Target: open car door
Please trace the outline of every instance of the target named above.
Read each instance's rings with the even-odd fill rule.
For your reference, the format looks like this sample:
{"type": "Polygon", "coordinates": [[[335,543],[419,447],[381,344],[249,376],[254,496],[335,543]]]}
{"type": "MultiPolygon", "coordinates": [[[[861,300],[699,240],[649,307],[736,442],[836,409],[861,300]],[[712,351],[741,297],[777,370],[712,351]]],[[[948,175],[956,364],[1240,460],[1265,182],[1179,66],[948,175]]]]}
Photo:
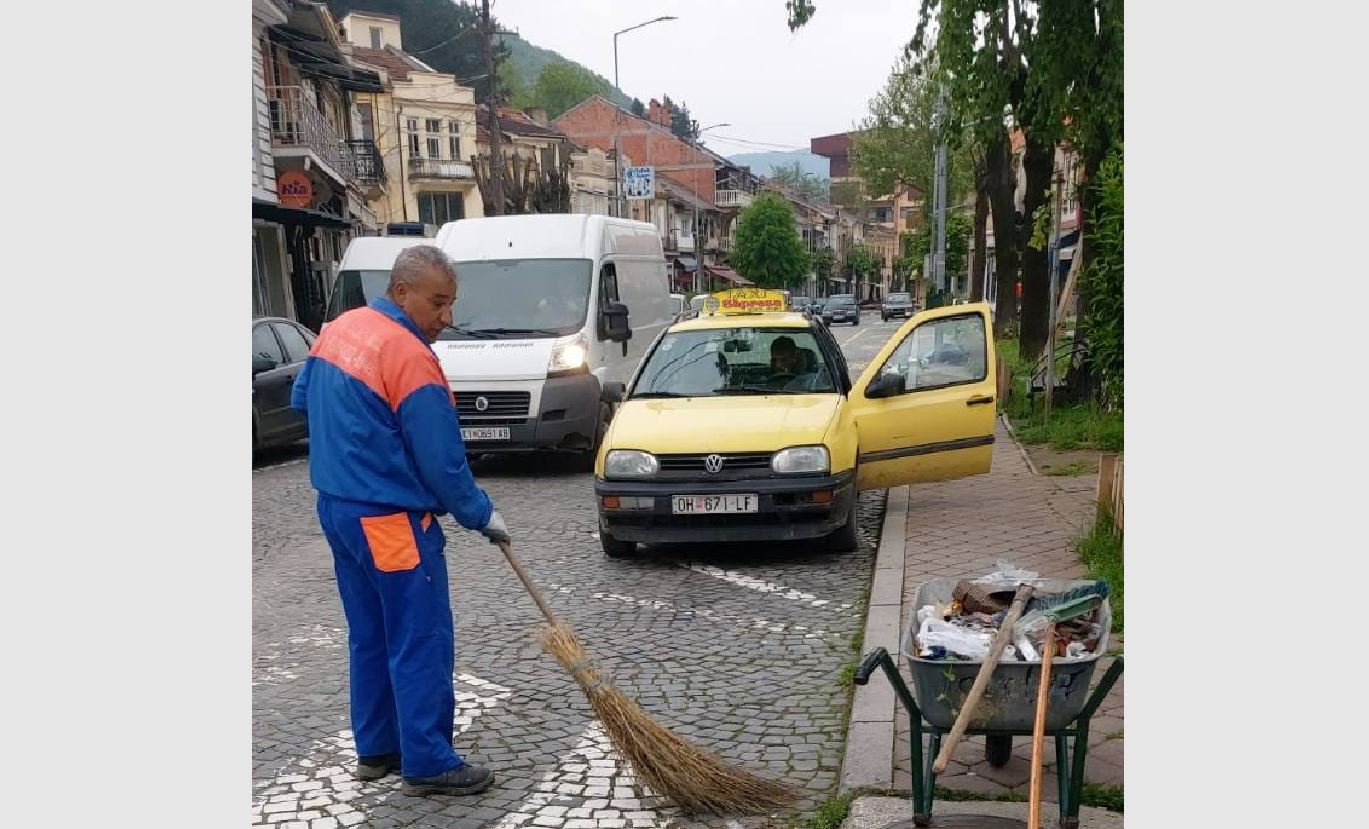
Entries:
{"type": "Polygon", "coordinates": [[[950,479],[985,473],[990,470],[995,428],[996,377],[990,306],[982,303],[937,308],[914,315],[888,341],[852,388],[849,398],[858,434],[858,488],[863,490],[950,479]]]}

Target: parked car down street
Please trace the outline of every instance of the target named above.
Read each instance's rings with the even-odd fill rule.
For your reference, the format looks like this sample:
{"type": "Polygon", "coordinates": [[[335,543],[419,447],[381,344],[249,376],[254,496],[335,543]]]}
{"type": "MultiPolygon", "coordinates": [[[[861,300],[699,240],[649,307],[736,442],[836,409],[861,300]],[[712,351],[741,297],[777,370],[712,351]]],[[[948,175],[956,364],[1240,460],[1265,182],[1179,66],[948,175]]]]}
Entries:
{"type": "Polygon", "coordinates": [[[308,437],[308,425],[305,416],[289,406],[294,379],[302,367],[315,340],[315,335],[299,323],[283,318],[267,317],[254,319],[252,323],[252,390],[253,452],[275,446],[283,446],[308,437]]]}
{"type": "Polygon", "coordinates": [[[913,313],[913,305],[910,293],[891,293],[880,306],[881,319],[886,322],[892,317],[909,318],[913,313]]]}

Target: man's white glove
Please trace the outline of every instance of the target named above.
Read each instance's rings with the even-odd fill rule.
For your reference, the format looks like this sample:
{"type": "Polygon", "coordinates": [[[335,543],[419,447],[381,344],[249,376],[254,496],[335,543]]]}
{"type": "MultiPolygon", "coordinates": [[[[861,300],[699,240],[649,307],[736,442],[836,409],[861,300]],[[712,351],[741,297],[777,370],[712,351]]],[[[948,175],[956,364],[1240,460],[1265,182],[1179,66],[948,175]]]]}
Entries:
{"type": "Polygon", "coordinates": [[[498,512],[494,511],[492,513],[487,526],[479,531],[484,535],[493,543],[508,543],[511,541],[507,527],[498,512]]]}

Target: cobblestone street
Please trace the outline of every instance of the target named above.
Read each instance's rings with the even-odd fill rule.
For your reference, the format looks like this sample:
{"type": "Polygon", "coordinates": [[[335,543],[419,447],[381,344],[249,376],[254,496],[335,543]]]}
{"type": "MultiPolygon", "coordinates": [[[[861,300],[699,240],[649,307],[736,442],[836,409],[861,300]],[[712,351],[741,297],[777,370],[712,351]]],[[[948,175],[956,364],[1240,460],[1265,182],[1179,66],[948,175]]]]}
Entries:
{"type": "MultiPolygon", "coordinates": [[[[444,518],[457,633],[458,748],[472,762],[491,765],[499,778],[491,790],[472,798],[402,796],[397,775],[373,784],[351,778],[355,758],[348,723],[346,630],[334,582],[331,556],[318,527],[303,448],[276,456],[253,473],[253,821],[258,825],[325,829],[337,826],[588,829],[645,829],[673,824],[724,826],[725,819],[683,819],[673,807],[645,793],[613,751],[577,685],[536,643],[539,614],[496,548],[444,518]]],[[[843,556],[785,544],[648,549],[629,560],[604,557],[597,541],[591,477],[561,459],[507,457],[476,464],[476,474],[508,521],[520,556],[553,605],[622,690],[639,701],[658,721],[744,767],[798,784],[809,796],[799,810],[810,810],[833,791],[842,760],[847,692],[839,683],[843,667],[852,661],[884,506],[884,492],[865,492],[860,502],[861,549],[843,556]]],[[[869,324],[836,332],[856,372],[898,325],[869,324]]]]}

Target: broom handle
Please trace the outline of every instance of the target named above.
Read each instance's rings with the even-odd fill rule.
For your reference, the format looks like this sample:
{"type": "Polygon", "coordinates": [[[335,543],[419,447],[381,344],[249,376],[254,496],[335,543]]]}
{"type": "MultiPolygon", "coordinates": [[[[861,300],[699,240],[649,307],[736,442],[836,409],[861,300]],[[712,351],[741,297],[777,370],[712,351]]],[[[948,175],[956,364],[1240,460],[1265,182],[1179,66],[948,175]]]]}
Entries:
{"type": "Polygon", "coordinates": [[[1012,603],[969,692],[946,740],[932,767],[934,774],[940,774],[944,772],[956,747],[964,736],[974,711],[987,689],[988,682],[1006,647],[1012,639],[1014,625],[1022,614],[1034,588],[1028,584],[1019,584],[1012,603]]]}
{"type": "Polygon", "coordinates": [[[1040,829],[1042,801],[1041,794],[1043,776],[1043,766],[1044,736],[1052,667],[1052,660],[1056,646],[1055,638],[1056,630],[1055,622],[1050,622],[1047,628],[1036,708],[1032,744],[1032,758],[1030,772],[1030,785],[1028,829],[1040,829]]]}
{"type": "Polygon", "coordinates": [[[536,604],[548,623],[553,626],[557,625],[557,619],[539,590],[533,583],[512,551],[510,542],[500,541],[495,543],[499,548],[525,588],[536,604]]]}

